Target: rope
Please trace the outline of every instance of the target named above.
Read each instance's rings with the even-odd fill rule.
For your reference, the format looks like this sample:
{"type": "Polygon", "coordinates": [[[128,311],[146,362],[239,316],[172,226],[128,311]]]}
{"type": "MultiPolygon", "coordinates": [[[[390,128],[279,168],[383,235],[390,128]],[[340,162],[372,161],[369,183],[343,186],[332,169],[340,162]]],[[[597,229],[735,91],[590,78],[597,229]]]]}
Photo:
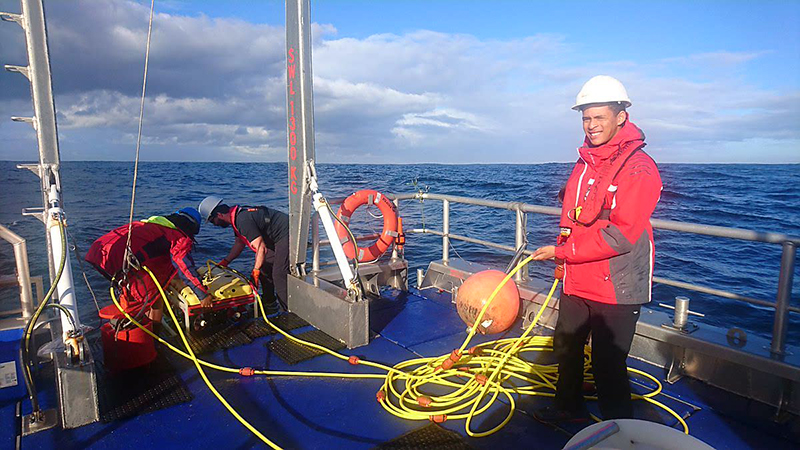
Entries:
{"type": "Polygon", "coordinates": [[[145,101],[146,84],[148,68],[154,10],[154,0],[151,0],[151,5],[148,28],[144,69],[144,75],[143,79],[137,139],[132,190],[129,218],[128,230],[123,265],[123,271],[127,273],[129,266],[128,258],[130,253],[131,234],[137,182],[139,157],[143,123],[143,113],[145,101]]]}
{"type": "Polygon", "coordinates": [[[79,249],[75,238],[69,230],[66,231],[71,240],[72,244],[72,249],[74,252],[79,263],[80,268],[83,278],[96,306],[98,313],[100,312],[99,302],[97,300],[96,296],[85,272],[83,262],[83,258],[79,249]]]}

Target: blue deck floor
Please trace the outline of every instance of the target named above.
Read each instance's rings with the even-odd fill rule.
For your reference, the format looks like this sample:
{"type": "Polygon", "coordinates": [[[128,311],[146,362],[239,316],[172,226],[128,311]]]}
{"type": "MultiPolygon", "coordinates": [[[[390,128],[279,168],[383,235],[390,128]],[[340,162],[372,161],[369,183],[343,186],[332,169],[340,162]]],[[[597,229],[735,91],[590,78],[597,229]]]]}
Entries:
{"type": "MultiPolygon", "coordinates": [[[[216,387],[242,415],[264,434],[284,448],[371,448],[427,424],[400,419],[388,414],[374,399],[382,381],[340,379],[239,377],[208,370],[208,374],[216,387]]],[[[207,389],[191,363],[170,356],[195,397],[191,402],[109,424],[97,423],[74,430],[49,430],[24,438],[22,448],[97,449],[192,448],[238,449],[260,447],[261,443],[233,418],[207,389]]],[[[373,328],[379,333],[368,346],[343,352],[390,365],[411,358],[446,354],[463,342],[466,328],[450,303],[448,294],[425,290],[425,297],[412,293],[375,303],[372,313],[373,328]]],[[[769,409],[691,380],[685,380],[665,387],[665,394],[657,398],[687,419],[692,434],[716,448],[797,448],[798,432],[770,421],[769,409]]],[[[483,439],[467,438],[468,443],[477,448],[561,448],[579,428],[559,428],[539,423],[530,416],[534,409],[548,404],[549,398],[528,398],[520,399],[513,419],[499,432],[483,439]]],[[[290,367],[270,352],[265,344],[276,337],[257,338],[250,344],[214,353],[204,359],[231,366],[248,366],[278,370],[349,372],[376,372],[363,366],[354,366],[328,356],[321,356],[290,367]]],[[[14,404],[0,403],[2,418],[1,448],[13,448],[14,430],[14,404]]],[[[675,425],[675,419],[642,402],[636,409],[638,417],[675,425]]],[[[507,405],[498,403],[472,426],[486,429],[504,417],[507,405]]],[[[663,379],[663,370],[631,360],[630,366],[645,370],[663,379]]],[[[464,435],[464,421],[446,421],[445,427],[464,435]]],[[[292,331],[297,334],[310,328],[292,331]]]]}

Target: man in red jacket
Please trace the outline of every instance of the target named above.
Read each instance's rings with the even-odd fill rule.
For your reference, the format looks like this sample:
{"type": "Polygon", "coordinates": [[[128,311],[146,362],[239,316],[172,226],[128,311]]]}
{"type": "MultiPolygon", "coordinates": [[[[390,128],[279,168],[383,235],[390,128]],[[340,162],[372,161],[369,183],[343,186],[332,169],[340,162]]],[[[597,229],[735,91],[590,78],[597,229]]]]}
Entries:
{"type": "MultiPolygon", "coordinates": [[[[153,216],[145,220],[133,222],[130,231],[131,235],[130,246],[131,252],[138,265],[149,267],[163,289],[177,275],[191,288],[204,307],[211,307],[213,298],[202,282],[191,255],[195,235],[199,232],[201,223],[199,212],[193,208],[184,208],[176,213],[164,216],[153,216]]],[[[124,280],[120,297],[121,306],[132,315],[145,314],[156,324],[160,324],[163,313],[163,303],[158,289],[145,271],[133,267],[127,274],[123,273],[125,251],[128,235],[128,225],[123,225],[96,240],[88,250],[85,259],[108,279],[124,280]]],[[[119,314],[112,304],[106,311],[109,315],[119,314]]]]}
{"type": "Polygon", "coordinates": [[[604,420],[632,417],[632,403],[626,363],[642,304],[650,302],[654,256],[653,233],[649,220],[660,197],[662,183],[656,163],[643,151],[645,135],[630,121],[626,108],[632,106],[624,86],[611,76],[595,76],[584,85],[573,108],[581,111],[585,140],[578,150],[579,156],[565,187],[560,225],[561,231],[556,246],[544,246],[535,251],[534,260],[556,259],[558,273],[563,266],[564,280],[554,338],[554,352],[559,363],[559,376],[554,406],[537,411],[536,417],[545,422],[553,422],[586,418],[583,396],[584,348],[588,335],[592,334],[592,365],[600,410],[604,420]]]}

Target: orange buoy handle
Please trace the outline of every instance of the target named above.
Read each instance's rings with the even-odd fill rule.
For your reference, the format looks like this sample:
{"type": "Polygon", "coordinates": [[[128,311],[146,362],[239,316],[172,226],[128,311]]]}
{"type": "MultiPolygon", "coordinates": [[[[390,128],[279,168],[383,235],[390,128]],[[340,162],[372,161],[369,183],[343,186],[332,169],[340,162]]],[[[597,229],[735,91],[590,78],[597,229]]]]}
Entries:
{"type": "Polygon", "coordinates": [[[342,222],[349,223],[353,213],[356,209],[364,205],[376,205],[383,215],[383,230],[377,241],[372,245],[366,248],[361,248],[351,241],[350,235],[343,225],[337,221],[335,226],[338,237],[342,242],[345,253],[348,258],[354,258],[361,262],[368,262],[378,259],[392,244],[398,236],[398,227],[399,223],[395,207],[391,200],[375,190],[361,190],[347,197],[340,207],[337,215],[342,222]],[[356,256],[356,248],[358,253],[356,256]]]}

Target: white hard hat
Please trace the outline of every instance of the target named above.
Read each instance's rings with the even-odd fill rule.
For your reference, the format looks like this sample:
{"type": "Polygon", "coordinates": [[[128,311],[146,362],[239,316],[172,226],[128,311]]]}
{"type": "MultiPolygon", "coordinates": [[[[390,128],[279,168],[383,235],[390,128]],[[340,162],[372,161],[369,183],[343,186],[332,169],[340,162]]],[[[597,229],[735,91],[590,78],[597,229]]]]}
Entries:
{"type": "Polygon", "coordinates": [[[213,211],[223,200],[221,197],[213,196],[209,196],[202,200],[198,207],[199,212],[201,217],[207,221],[213,211]]]}
{"type": "Polygon", "coordinates": [[[631,102],[628,96],[626,89],[620,81],[612,77],[604,75],[599,75],[592,78],[585,83],[576,98],[576,103],[571,109],[578,110],[585,105],[601,103],[610,103],[615,102],[622,103],[626,108],[631,106],[631,102]]]}

